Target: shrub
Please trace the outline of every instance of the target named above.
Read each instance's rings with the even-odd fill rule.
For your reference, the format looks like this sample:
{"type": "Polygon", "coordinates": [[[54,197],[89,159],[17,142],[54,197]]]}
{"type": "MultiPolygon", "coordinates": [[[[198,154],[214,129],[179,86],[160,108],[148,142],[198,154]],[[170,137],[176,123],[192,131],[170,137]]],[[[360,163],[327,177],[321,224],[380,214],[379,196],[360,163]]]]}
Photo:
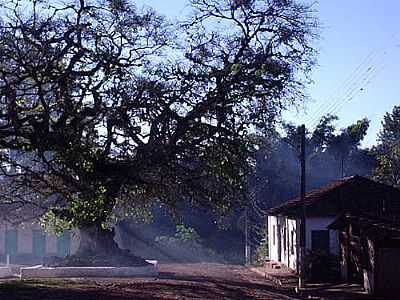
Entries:
{"type": "Polygon", "coordinates": [[[171,258],[176,261],[187,262],[216,261],[220,261],[221,257],[217,253],[211,249],[204,247],[201,240],[200,236],[198,234],[193,228],[187,227],[184,225],[176,225],[176,231],[174,236],[164,236],[156,237],[155,242],[157,246],[162,248],[164,252],[168,253],[171,258]]]}

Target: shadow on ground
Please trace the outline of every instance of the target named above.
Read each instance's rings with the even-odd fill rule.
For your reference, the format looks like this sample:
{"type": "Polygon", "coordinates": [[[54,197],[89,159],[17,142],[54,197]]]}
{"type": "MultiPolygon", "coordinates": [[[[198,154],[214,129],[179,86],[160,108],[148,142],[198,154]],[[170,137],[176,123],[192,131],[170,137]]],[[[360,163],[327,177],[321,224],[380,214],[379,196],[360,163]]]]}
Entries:
{"type": "Polygon", "coordinates": [[[39,299],[44,300],[62,300],[66,299],[81,300],[106,300],[149,299],[269,299],[273,300],[284,299],[372,299],[363,295],[359,297],[324,287],[315,288],[311,293],[299,295],[292,289],[283,288],[275,286],[269,281],[242,266],[238,266],[214,264],[187,264],[183,265],[168,265],[160,266],[160,278],[120,278],[76,279],[64,280],[60,279],[52,280],[10,280],[0,283],[0,299],[17,300],[39,299]]]}

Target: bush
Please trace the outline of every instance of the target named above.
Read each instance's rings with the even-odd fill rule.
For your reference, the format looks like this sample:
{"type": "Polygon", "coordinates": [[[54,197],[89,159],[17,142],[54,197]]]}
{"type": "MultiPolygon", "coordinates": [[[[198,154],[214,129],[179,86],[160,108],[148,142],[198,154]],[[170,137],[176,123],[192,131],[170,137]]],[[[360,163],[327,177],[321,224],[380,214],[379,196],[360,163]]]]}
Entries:
{"type": "Polygon", "coordinates": [[[193,228],[187,227],[184,225],[176,225],[176,233],[172,236],[164,236],[156,237],[155,241],[156,245],[164,250],[173,260],[183,262],[191,262],[214,261],[222,261],[221,257],[213,250],[205,247],[202,244],[201,238],[198,234],[193,228]]]}
{"type": "Polygon", "coordinates": [[[264,265],[264,264],[267,259],[269,254],[268,235],[268,225],[265,223],[261,229],[260,232],[261,241],[259,242],[258,246],[255,250],[252,261],[254,262],[254,264],[260,265],[264,265]]]}
{"type": "Polygon", "coordinates": [[[256,265],[264,265],[264,264],[268,257],[268,238],[266,237],[261,240],[261,241],[255,252],[254,258],[253,261],[256,265]]]}

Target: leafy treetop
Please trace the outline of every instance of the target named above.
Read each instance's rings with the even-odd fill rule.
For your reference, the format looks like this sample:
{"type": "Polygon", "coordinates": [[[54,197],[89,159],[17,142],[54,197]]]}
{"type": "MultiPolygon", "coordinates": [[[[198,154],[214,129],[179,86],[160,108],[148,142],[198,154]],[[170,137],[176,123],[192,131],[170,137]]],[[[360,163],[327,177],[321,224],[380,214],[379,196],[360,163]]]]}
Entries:
{"type": "Polygon", "coordinates": [[[53,213],[73,226],[103,226],[120,207],[138,208],[156,200],[174,208],[179,199],[225,211],[241,200],[245,187],[245,177],[251,166],[250,154],[253,144],[248,138],[249,131],[269,129],[283,107],[303,100],[305,79],[314,62],[315,52],[311,44],[316,36],[317,23],[311,7],[293,0],[239,1],[191,0],[193,14],[187,21],[172,25],[152,10],[140,10],[128,1],[89,0],[39,1],[1,0],[0,4],[3,12],[0,28],[0,145],[2,149],[3,173],[12,178],[12,186],[21,186],[35,194],[28,201],[44,201],[46,207],[54,206],[53,213]]]}

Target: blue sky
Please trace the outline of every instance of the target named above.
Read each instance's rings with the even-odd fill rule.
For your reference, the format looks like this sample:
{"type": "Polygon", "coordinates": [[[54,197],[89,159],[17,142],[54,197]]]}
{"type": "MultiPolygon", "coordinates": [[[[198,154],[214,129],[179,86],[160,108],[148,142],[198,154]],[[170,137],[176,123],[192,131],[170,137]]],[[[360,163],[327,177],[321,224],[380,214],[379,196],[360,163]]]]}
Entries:
{"type": "MultiPolygon", "coordinates": [[[[314,124],[314,120],[329,112],[335,112],[339,117],[338,128],[345,127],[356,120],[366,117],[372,120],[368,135],[364,142],[365,147],[375,143],[377,133],[380,129],[383,116],[387,111],[391,111],[394,105],[400,105],[400,21],[398,17],[400,9],[400,1],[396,0],[320,0],[315,7],[322,24],[321,38],[316,45],[320,52],[317,66],[314,70],[312,76],[314,83],[308,86],[308,92],[311,99],[306,105],[306,109],[299,112],[294,110],[284,113],[284,117],[289,121],[300,124],[304,122],[308,128],[314,124]]],[[[145,5],[153,7],[162,14],[172,18],[180,17],[187,12],[185,8],[187,0],[136,0],[138,6],[145,5]]]]}

